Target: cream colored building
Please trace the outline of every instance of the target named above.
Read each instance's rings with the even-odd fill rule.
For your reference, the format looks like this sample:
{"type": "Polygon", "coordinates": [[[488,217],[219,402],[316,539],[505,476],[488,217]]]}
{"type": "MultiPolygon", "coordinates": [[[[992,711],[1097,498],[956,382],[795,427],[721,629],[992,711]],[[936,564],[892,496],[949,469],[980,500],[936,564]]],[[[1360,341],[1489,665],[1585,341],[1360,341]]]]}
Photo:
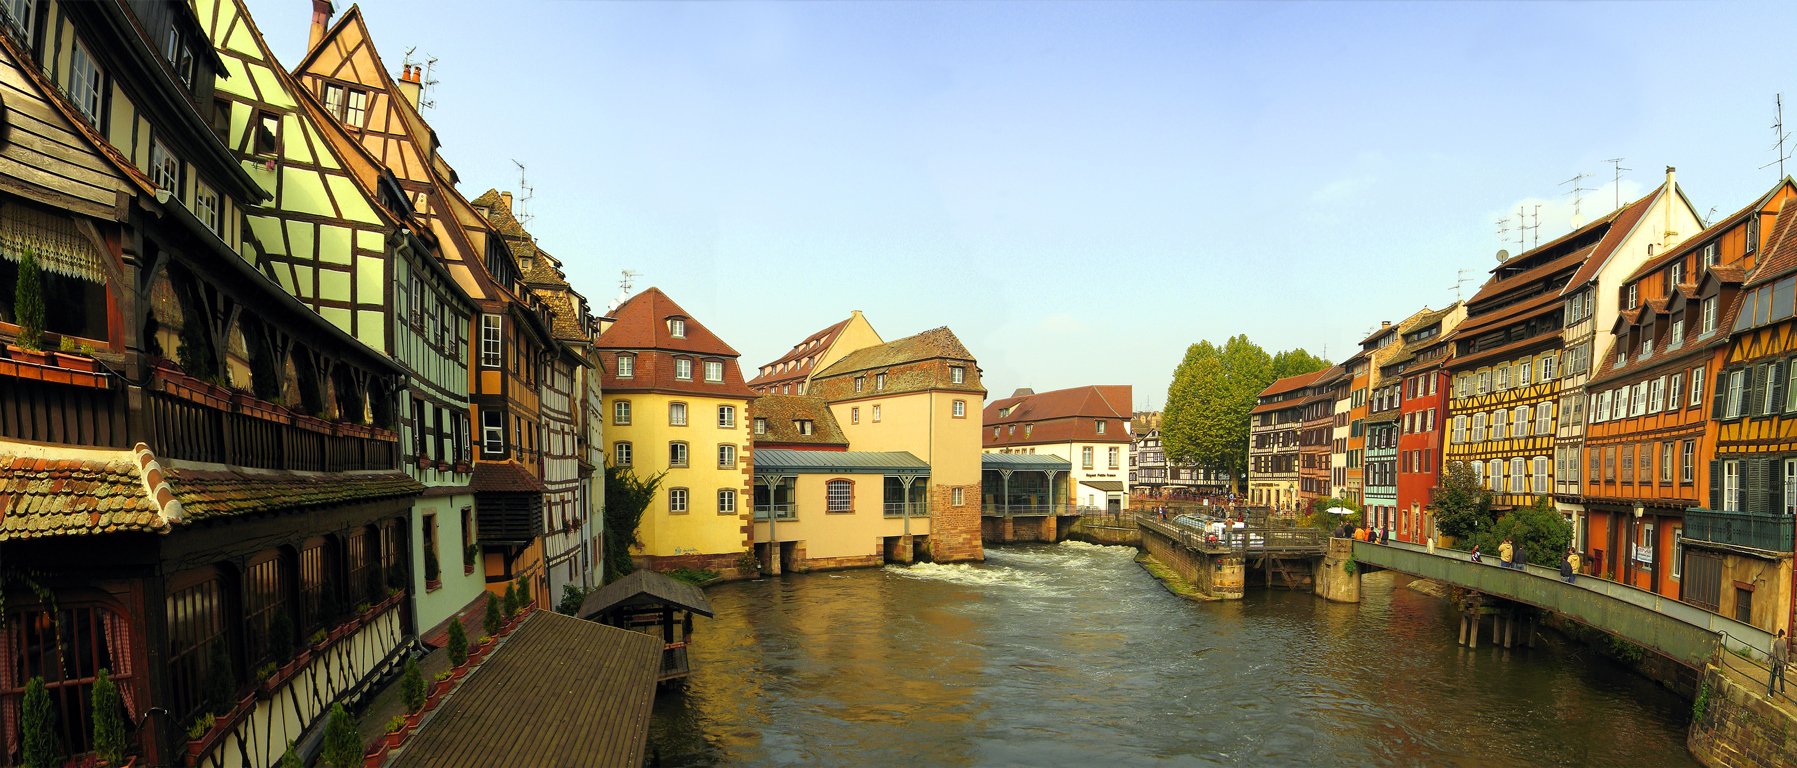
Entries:
{"type": "MultiPolygon", "coordinates": [[[[1121,511],[1128,508],[1130,495],[1129,458],[1132,387],[1126,386],[1085,386],[1040,393],[1020,388],[1012,396],[987,405],[982,415],[984,453],[1050,454],[1069,461],[1071,482],[1069,495],[1054,499],[1056,507],[1075,506],[1121,511]]],[[[983,498],[986,505],[1003,504],[1001,499],[983,498]]],[[[1063,508],[1057,514],[1071,513],[1063,508]]]]}

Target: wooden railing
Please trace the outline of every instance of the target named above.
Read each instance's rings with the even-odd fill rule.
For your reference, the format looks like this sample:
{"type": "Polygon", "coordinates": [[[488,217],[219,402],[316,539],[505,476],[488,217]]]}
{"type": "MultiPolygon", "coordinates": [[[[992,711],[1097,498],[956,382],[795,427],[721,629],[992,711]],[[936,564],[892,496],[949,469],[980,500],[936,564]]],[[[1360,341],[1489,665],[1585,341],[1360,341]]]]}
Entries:
{"type": "Polygon", "coordinates": [[[152,436],[151,448],[160,458],[204,462],[263,469],[324,472],[397,469],[397,441],[387,433],[379,434],[361,427],[346,427],[303,417],[292,417],[293,423],[284,423],[277,415],[252,412],[237,412],[162,392],[146,391],[147,423],[152,436]],[[345,428],[368,434],[333,434],[333,430],[345,428]]]}
{"type": "Polygon", "coordinates": [[[0,438],[5,439],[104,448],[125,448],[130,446],[125,392],[117,379],[108,374],[77,372],[0,358],[0,438]]]}

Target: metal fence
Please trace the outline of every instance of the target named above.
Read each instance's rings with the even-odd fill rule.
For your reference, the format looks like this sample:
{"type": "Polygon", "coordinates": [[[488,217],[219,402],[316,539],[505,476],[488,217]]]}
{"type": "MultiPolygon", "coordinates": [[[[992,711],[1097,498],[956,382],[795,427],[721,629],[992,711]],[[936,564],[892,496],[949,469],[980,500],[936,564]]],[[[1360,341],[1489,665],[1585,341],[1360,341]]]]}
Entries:
{"type": "Polygon", "coordinates": [[[930,506],[928,502],[885,502],[884,507],[884,517],[888,518],[921,517],[930,517],[930,506]]]}
{"type": "Polygon", "coordinates": [[[1311,528],[1225,528],[1221,533],[1213,533],[1206,529],[1166,522],[1139,514],[1136,522],[1190,548],[1211,551],[1232,550],[1242,552],[1293,552],[1320,553],[1328,546],[1328,532],[1311,528]]]}
{"type": "Polygon", "coordinates": [[[795,504],[772,504],[770,505],[756,505],[754,509],[754,519],[758,521],[769,520],[770,512],[774,520],[789,520],[796,519],[795,504]]]}
{"type": "Polygon", "coordinates": [[[1083,510],[1096,510],[1100,508],[1066,504],[1038,505],[1016,504],[1007,505],[993,504],[982,505],[982,516],[1046,516],[1050,515],[1065,516],[1088,514],[1083,510]]]}
{"type": "Polygon", "coordinates": [[[1793,528],[1792,517],[1781,514],[1772,514],[1691,509],[1684,514],[1683,538],[1778,552],[1791,552],[1793,548],[1793,528]]]}
{"type": "MultiPolygon", "coordinates": [[[[1766,688],[1770,678],[1771,663],[1769,659],[1769,648],[1761,647],[1753,651],[1737,650],[1720,650],[1717,655],[1720,661],[1720,666],[1745,680],[1745,685],[1751,693],[1757,694],[1766,688]]],[[[1769,694],[1789,707],[1797,707],[1797,699],[1792,695],[1797,689],[1797,684],[1788,684],[1781,690],[1775,687],[1769,694]]],[[[1748,643],[1725,632],[1719,632],[1727,639],[1736,640],[1734,648],[1749,647],[1748,643]]],[[[1731,645],[1725,641],[1724,646],[1731,645]]]]}

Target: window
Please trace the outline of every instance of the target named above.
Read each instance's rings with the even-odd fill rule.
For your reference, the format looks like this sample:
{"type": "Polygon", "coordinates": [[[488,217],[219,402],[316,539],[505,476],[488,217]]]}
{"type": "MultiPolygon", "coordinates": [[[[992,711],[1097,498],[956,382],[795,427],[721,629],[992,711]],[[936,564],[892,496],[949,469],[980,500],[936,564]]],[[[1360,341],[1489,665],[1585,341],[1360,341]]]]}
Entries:
{"type": "Polygon", "coordinates": [[[1683,373],[1672,375],[1669,380],[1666,391],[1666,409],[1673,412],[1679,408],[1681,390],[1683,373]]]}
{"type": "Polygon", "coordinates": [[[1647,409],[1647,413],[1657,413],[1663,410],[1665,402],[1665,389],[1666,377],[1662,376],[1650,383],[1647,409]]]}
{"type": "Polygon", "coordinates": [[[1703,246],[1700,261],[1701,268],[1707,268],[1719,262],[1719,252],[1718,243],[1712,242],[1703,246]]]}
{"type": "Polygon", "coordinates": [[[1536,433],[1542,435],[1552,434],[1553,429],[1553,422],[1554,404],[1550,402],[1544,402],[1536,407],[1536,433]]]}
{"type": "Polygon", "coordinates": [[[753,424],[753,430],[755,435],[767,435],[767,420],[763,417],[755,417],[753,424]]]}
{"type": "Polygon", "coordinates": [[[687,443],[677,441],[669,443],[669,467],[684,467],[688,466],[689,454],[687,443]]]}
{"type": "Polygon", "coordinates": [[[964,505],[964,489],[959,487],[951,488],[951,505],[958,507],[964,505]]]}
{"type": "Polygon", "coordinates": [[[0,0],[0,15],[4,16],[22,36],[24,42],[28,49],[33,42],[36,4],[39,0],[0,0]]]}
{"type": "Polygon", "coordinates": [[[1501,492],[1505,490],[1505,486],[1503,482],[1505,463],[1502,459],[1492,459],[1488,465],[1488,489],[1501,492]]]}
{"type": "Polygon", "coordinates": [[[343,86],[326,83],[324,87],[324,95],[323,99],[325,108],[330,114],[340,120],[344,119],[345,90],[343,86]]]}
{"type": "Polygon", "coordinates": [[[629,425],[632,423],[631,418],[631,402],[627,400],[616,400],[613,406],[614,413],[613,417],[614,421],[614,425],[629,425]]]}
{"type": "Polygon", "coordinates": [[[68,93],[75,106],[88,121],[99,128],[103,88],[103,75],[92,55],[81,41],[75,40],[70,55],[68,93]]]}
{"type": "Polygon", "coordinates": [[[826,512],[853,512],[853,485],[851,481],[838,479],[827,481],[826,486],[826,512]]]}
{"type": "Polygon", "coordinates": [[[1531,374],[1533,366],[1530,361],[1524,361],[1516,365],[1517,387],[1525,387],[1530,384],[1531,374]]]}
{"type": "Polygon", "coordinates": [[[1797,459],[1786,459],[1783,463],[1784,467],[1783,514],[1788,515],[1797,514],[1797,459]]]}
{"type": "Polygon", "coordinates": [[[687,419],[687,405],[684,403],[677,402],[669,404],[669,426],[686,426],[688,422],[687,419]]]}
{"type": "Polygon", "coordinates": [[[1095,430],[1097,434],[1102,435],[1106,433],[1106,422],[1103,420],[1097,420],[1095,423],[1095,430]]]}
{"type": "Polygon", "coordinates": [[[952,415],[956,418],[964,418],[966,415],[966,402],[963,400],[954,400],[952,407],[952,415]]]}
{"type": "Polygon", "coordinates": [[[1486,424],[1487,416],[1483,413],[1475,413],[1472,418],[1472,431],[1471,442],[1476,443],[1484,442],[1486,438],[1486,424]]]}
{"type": "Polygon", "coordinates": [[[1700,366],[1692,371],[1690,382],[1691,381],[1689,406],[1698,406],[1701,402],[1704,380],[1705,368],[1700,366]]]}
{"type": "Polygon", "coordinates": [[[220,228],[219,198],[216,192],[203,182],[196,181],[196,188],[194,198],[194,214],[207,229],[222,236],[220,228]]]}
{"type": "Polygon", "coordinates": [[[1616,466],[1617,450],[1616,446],[1605,446],[1603,449],[1603,480],[1606,482],[1612,482],[1616,480],[1616,466]]]}
{"type": "Polygon", "coordinates": [[[735,425],[735,410],[734,406],[722,405],[717,408],[718,427],[723,428],[733,428],[735,425]]]}
{"type": "Polygon", "coordinates": [[[482,411],[483,453],[489,455],[496,455],[505,453],[503,426],[504,422],[503,412],[497,409],[486,409],[482,411]]]}
{"type": "Polygon", "coordinates": [[[1682,343],[1684,332],[1684,323],[1682,315],[1678,318],[1673,320],[1671,325],[1669,342],[1669,346],[1676,346],[1682,343]]]}
{"type": "Polygon", "coordinates": [[[884,389],[886,380],[886,373],[879,373],[875,375],[875,390],[880,391],[884,389]]]}
{"type": "Polygon", "coordinates": [[[630,466],[633,464],[633,455],[632,444],[629,442],[618,442],[614,444],[614,466],[630,466]]]}
{"type": "Polygon", "coordinates": [[[1635,479],[1635,449],[1633,445],[1620,446],[1620,480],[1625,483],[1633,483],[1635,479]]]}
{"type": "Polygon", "coordinates": [[[1089,470],[1093,469],[1094,465],[1094,449],[1090,446],[1086,446],[1081,448],[1082,454],[1082,469],[1089,470]]]}
{"type": "MultiPolygon", "coordinates": [[[[871,415],[873,423],[879,423],[881,420],[881,405],[873,405],[871,415]]],[[[1026,436],[1027,438],[1027,431],[1026,436]]]]}
{"type": "Polygon", "coordinates": [[[668,500],[669,514],[686,514],[688,511],[688,490],[684,488],[671,488],[669,492],[668,500]]]}
{"type": "Polygon", "coordinates": [[[616,373],[617,378],[634,378],[634,365],[635,355],[621,354],[617,356],[616,373]]]}
{"type": "Polygon", "coordinates": [[[1712,296],[1701,300],[1702,334],[1708,334],[1716,330],[1717,322],[1717,297],[1712,296]]]}
{"type": "Polygon", "coordinates": [[[811,436],[814,432],[814,421],[806,419],[802,419],[793,421],[795,431],[798,435],[805,436],[811,436]]]}
{"type": "Polygon", "coordinates": [[[255,132],[253,150],[257,155],[274,155],[278,153],[280,147],[279,140],[279,131],[281,118],[278,113],[267,111],[258,111],[255,117],[254,130],[255,132]]]}
{"type": "Polygon", "coordinates": [[[1746,224],[1745,243],[1744,252],[1748,254],[1756,253],[1759,236],[1759,223],[1757,215],[1749,217],[1746,224]]]}
{"type": "Polygon", "coordinates": [[[965,381],[965,368],[962,366],[950,366],[951,383],[956,384],[963,384],[965,381]]]}
{"type": "Polygon", "coordinates": [[[1532,410],[1530,406],[1525,405],[1516,407],[1513,417],[1512,426],[1512,437],[1524,437],[1529,435],[1532,418],[1532,410]]]}
{"type": "Polygon", "coordinates": [[[1742,511],[1739,504],[1740,482],[1740,462],[1736,460],[1722,461],[1723,475],[1723,481],[1722,485],[1723,495],[1722,501],[1723,511],[1736,512],[1742,511]]]}
{"type": "Polygon", "coordinates": [[[1534,457],[1533,462],[1533,491],[1537,493],[1545,493],[1550,490],[1548,461],[1547,457],[1534,457]]]}
{"type": "Polygon", "coordinates": [[[717,493],[717,514],[735,514],[737,495],[735,490],[729,489],[720,489],[717,493]]]}
{"type": "Polygon", "coordinates": [[[1120,447],[1110,447],[1108,450],[1108,468],[1111,470],[1118,470],[1120,467],[1120,447]]]}
{"type": "Polygon", "coordinates": [[[853,391],[859,393],[863,391],[865,379],[865,376],[859,376],[854,378],[853,383],[853,391]]]}
{"type": "Polygon", "coordinates": [[[360,128],[364,126],[366,121],[367,101],[368,93],[351,88],[348,92],[346,111],[344,120],[346,124],[352,127],[360,128]]]}
{"type": "Polygon", "coordinates": [[[152,142],[149,174],[152,180],[160,189],[171,192],[177,199],[181,197],[180,182],[180,162],[160,139],[152,142]]]}
{"type": "Polygon", "coordinates": [[[1504,439],[1507,435],[1507,413],[1501,409],[1492,414],[1491,419],[1491,426],[1490,439],[1495,440],[1499,440],[1504,439]]]}
{"type": "Polygon", "coordinates": [[[1742,414],[1743,382],[1744,370],[1736,370],[1729,373],[1727,377],[1727,385],[1724,418],[1737,418],[1742,414]]]}
{"type": "Polygon", "coordinates": [[[685,358],[675,358],[675,379],[682,381],[692,381],[692,360],[685,358]]]}
{"type": "Polygon", "coordinates": [[[1436,423],[1436,408],[1431,408],[1426,411],[1426,416],[1424,428],[1423,432],[1435,432],[1436,423]]]}
{"type": "Polygon", "coordinates": [[[1497,368],[1495,372],[1495,388],[1499,391],[1507,390],[1511,385],[1511,370],[1510,366],[1506,365],[1497,368]]]}
{"type": "Polygon", "coordinates": [[[705,361],[704,368],[705,381],[710,382],[722,382],[724,377],[723,370],[723,363],[716,361],[705,361]]]}
{"type": "MultiPolygon", "coordinates": [[[[851,407],[851,424],[859,424],[859,407],[851,407]]],[[[994,427],[994,437],[998,437],[998,428],[994,427]]]]}
{"type": "Polygon", "coordinates": [[[680,318],[669,318],[668,325],[670,336],[674,338],[685,338],[686,334],[686,329],[684,319],[680,318]]]}
{"type": "Polygon", "coordinates": [[[1541,380],[1548,380],[1556,378],[1559,372],[1559,355],[1556,353],[1550,353],[1542,358],[1541,363],[1541,380]]]}
{"type": "Polygon", "coordinates": [[[1625,304],[1625,308],[1632,309],[1638,307],[1638,292],[1636,284],[1632,283],[1626,287],[1625,304]]]}
{"type": "Polygon", "coordinates": [[[1671,484],[1673,473],[1673,442],[1662,442],[1660,448],[1660,483],[1671,484]]]}
{"type": "MultiPolygon", "coordinates": [[[[205,705],[205,685],[214,645],[229,643],[226,631],[226,602],[221,580],[214,573],[207,579],[167,595],[166,606],[170,652],[167,663],[173,696],[172,712],[177,720],[184,721],[205,705]]],[[[30,662],[30,654],[26,654],[26,662],[30,662]]]]}
{"type": "Polygon", "coordinates": [[[727,444],[718,446],[717,458],[719,468],[724,469],[728,469],[735,468],[737,463],[736,458],[736,448],[732,445],[727,444]]]}
{"type": "Polygon", "coordinates": [[[1475,385],[1474,390],[1476,395],[1482,395],[1487,393],[1489,389],[1489,379],[1490,375],[1489,371],[1483,370],[1479,370],[1475,377],[1475,385]]]}
{"type": "Polygon", "coordinates": [[[1694,483],[1695,459],[1695,440],[1686,440],[1682,442],[1681,452],[1680,471],[1681,483],[1694,483]]]}
{"type": "Polygon", "coordinates": [[[493,314],[483,314],[481,320],[480,357],[482,367],[491,368],[500,368],[502,363],[501,316],[493,314]]]}
{"type": "Polygon", "coordinates": [[[1527,472],[1526,460],[1517,456],[1510,461],[1510,491],[1514,493],[1521,493],[1526,492],[1527,472]]]}
{"type": "Polygon", "coordinates": [[[1466,442],[1467,424],[1467,418],[1464,416],[1455,416],[1453,422],[1452,439],[1454,444],[1462,444],[1466,442]]]}

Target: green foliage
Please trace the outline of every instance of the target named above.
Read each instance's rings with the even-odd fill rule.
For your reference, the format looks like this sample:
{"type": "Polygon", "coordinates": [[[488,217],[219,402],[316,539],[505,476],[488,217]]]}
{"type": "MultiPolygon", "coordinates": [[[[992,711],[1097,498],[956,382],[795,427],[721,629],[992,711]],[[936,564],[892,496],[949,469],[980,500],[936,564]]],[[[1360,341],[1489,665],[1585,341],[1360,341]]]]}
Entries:
{"type": "Polygon", "coordinates": [[[427,541],[424,551],[424,565],[425,577],[427,581],[438,581],[441,575],[437,549],[434,543],[427,541]]]}
{"type": "Polygon", "coordinates": [[[63,335],[60,340],[60,351],[66,353],[76,353],[79,349],[79,345],[73,336],[63,335]]]}
{"type": "Polygon", "coordinates": [[[110,679],[108,670],[100,669],[91,690],[91,699],[94,747],[100,759],[113,766],[121,765],[127,745],[123,703],[116,686],[110,679]]]}
{"type": "Polygon", "coordinates": [[[570,584],[564,586],[563,596],[556,609],[558,613],[570,616],[576,616],[589,591],[570,584]]]}
{"type": "Polygon", "coordinates": [[[403,674],[403,697],[408,710],[415,713],[423,708],[426,698],[426,686],[420,669],[415,659],[408,657],[403,674]]]}
{"type": "Polygon", "coordinates": [[[41,676],[33,676],[27,684],[23,699],[23,709],[21,720],[24,764],[30,768],[54,768],[60,764],[60,746],[56,730],[56,717],[55,710],[41,676]]]}
{"type": "Polygon", "coordinates": [[[328,722],[324,736],[324,744],[320,759],[323,764],[336,768],[349,768],[363,764],[362,747],[362,740],[359,734],[355,718],[339,703],[334,703],[331,708],[328,722]]]}
{"type": "Polygon", "coordinates": [[[492,592],[488,592],[484,618],[482,626],[487,636],[495,636],[502,623],[500,601],[492,592]]]}
{"type": "Polygon", "coordinates": [[[696,570],[684,568],[676,568],[665,573],[668,577],[694,585],[701,585],[718,577],[718,572],[710,570],[696,570]]]}
{"type": "Polygon", "coordinates": [[[216,717],[209,711],[197,716],[189,725],[186,732],[187,740],[192,741],[197,741],[203,738],[212,728],[216,722],[216,717]]]}
{"type": "Polygon", "coordinates": [[[1617,636],[1611,635],[1607,639],[1606,653],[1616,659],[1632,664],[1638,662],[1644,657],[1645,653],[1643,648],[1617,636]]]}
{"type": "Polygon", "coordinates": [[[518,592],[515,584],[508,584],[508,586],[502,603],[504,619],[508,621],[514,617],[519,609],[518,596],[518,592]]]}
{"type": "Polygon", "coordinates": [[[1364,520],[1362,506],[1347,498],[1314,498],[1309,513],[1302,521],[1305,526],[1326,530],[1332,530],[1339,524],[1347,522],[1360,526],[1364,520]],[[1327,510],[1342,508],[1352,510],[1351,514],[1341,515],[1327,510]]]}
{"type": "Polygon", "coordinates": [[[1358,564],[1356,560],[1350,557],[1350,558],[1342,562],[1342,569],[1345,574],[1351,576],[1357,572],[1358,568],[1358,564]]]}
{"type": "Polygon", "coordinates": [[[449,623],[447,635],[447,648],[451,662],[455,666],[461,666],[467,662],[468,640],[459,615],[449,623]]]}
{"type": "Polygon", "coordinates": [[[1710,690],[1709,680],[1705,679],[1693,704],[1692,717],[1694,721],[1701,721],[1707,711],[1708,697],[1710,690]]]}
{"type": "Polygon", "coordinates": [[[390,734],[397,733],[406,727],[406,716],[395,716],[389,720],[385,731],[390,734]]]}
{"type": "Polygon", "coordinates": [[[1170,384],[1161,423],[1161,436],[1168,460],[1228,470],[1238,478],[1246,477],[1250,423],[1249,412],[1257,403],[1257,395],[1278,378],[1317,371],[1330,365],[1302,350],[1291,350],[1272,357],[1242,334],[1228,339],[1220,348],[1207,340],[1189,347],[1170,384]]]}
{"type": "Polygon", "coordinates": [[[279,668],[278,664],[272,661],[268,661],[256,669],[256,677],[258,681],[266,681],[273,677],[279,668]]]}
{"type": "Polygon", "coordinates": [[[297,753],[295,744],[293,740],[288,740],[286,750],[282,755],[279,762],[279,768],[304,768],[303,763],[297,753]]]}
{"type": "Polygon", "coordinates": [[[22,254],[17,273],[14,302],[14,315],[19,328],[15,343],[20,348],[29,351],[41,351],[45,318],[45,308],[42,297],[41,274],[38,263],[33,253],[28,249],[22,254]]]}
{"type": "Polygon", "coordinates": [[[521,610],[532,602],[531,592],[527,577],[520,575],[515,582],[518,605],[521,610]]]}
{"type": "Polygon", "coordinates": [[[81,342],[78,347],[81,354],[91,357],[98,355],[98,349],[88,342],[81,342]]]}
{"type": "Polygon", "coordinates": [[[474,543],[470,543],[463,549],[463,563],[465,568],[474,566],[479,555],[479,545],[474,543]]]}
{"type": "Polygon", "coordinates": [[[659,473],[646,478],[639,478],[631,467],[606,466],[605,470],[604,542],[606,582],[610,582],[635,570],[630,558],[630,548],[640,544],[637,533],[643,514],[653,500],[656,492],[665,477],[665,473],[659,473]]]}
{"type": "MultiPolygon", "coordinates": [[[[1547,497],[1541,495],[1531,507],[1510,511],[1488,527],[1473,534],[1470,541],[1478,543],[1484,552],[1496,553],[1501,542],[1507,538],[1527,552],[1530,564],[1556,568],[1572,542],[1573,530],[1547,497]]],[[[1462,547],[1463,542],[1456,542],[1457,548],[1470,548],[1470,544],[1462,547]]]]}
{"type": "Polygon", "coordinates": [[[325,629],[320,628],[311,635],[308,640],[308,644],[315,647],[323,644],[328,637],[328,633],[325,629]]]}
{"type": "Polygon", "coordinates": [[[1437,529],[1442,535],[1457,537],[1456,547],[1469,550],[1472,544],[1471,538],[1480,531],[1489,530],[1495,521],[1491,512],[1492,494],[1484,488],[1468,462],[1453,461],[1445,464],[1435,497],[1429,507],[1434,517],[1437,529]]]}
{"type": "Polygon", "coordinates": [[[235,706],[238,682],[232,660],[224,641],[220,639],[212,643],[206,675],[206,700],[213,714],[222,716],[230,713],[235,706]]]}
{"type": "Polygon", "coordinates": [[[203,321],[198,312],[190,312],[183,319],[177,352],[177,361],[184,372],[191,376],[204,380],[209,380],[217,375],[216,365],[208,332],[203,321]]]}

